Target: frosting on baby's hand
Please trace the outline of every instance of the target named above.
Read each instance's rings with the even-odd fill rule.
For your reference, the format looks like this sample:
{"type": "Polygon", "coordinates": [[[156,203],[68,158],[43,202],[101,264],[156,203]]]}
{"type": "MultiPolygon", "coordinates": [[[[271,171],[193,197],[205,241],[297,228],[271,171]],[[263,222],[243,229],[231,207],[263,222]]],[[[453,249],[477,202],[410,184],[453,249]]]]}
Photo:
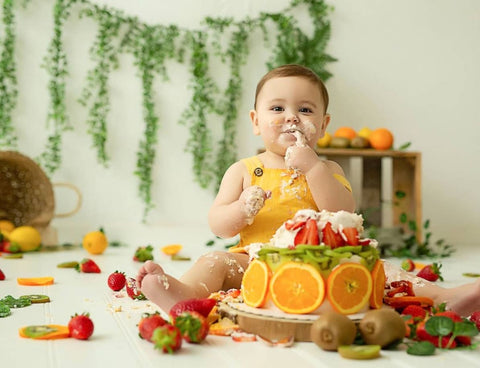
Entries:
{"type": "Polygon", "coordinates": [[[241,196],[243,199],[245,204],[244,208],[247,218],[247,224],[249,225],[253,223],[255,217],[263,206],[266,199],[270,197],[271,192],[266,192],[258,186],[253,186],[245,189],[241,196]]]}

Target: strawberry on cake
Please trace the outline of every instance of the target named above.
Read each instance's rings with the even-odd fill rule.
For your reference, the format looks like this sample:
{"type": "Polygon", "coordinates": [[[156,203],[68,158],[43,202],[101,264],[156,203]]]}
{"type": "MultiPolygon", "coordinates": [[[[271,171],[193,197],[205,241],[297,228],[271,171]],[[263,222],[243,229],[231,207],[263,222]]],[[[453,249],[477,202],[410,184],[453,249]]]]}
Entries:
{"type": "Polygon", "coordinates": [[[285,222],[276,232],[269,243],[263,244],[257,243],[249,245],[247,249],[252,260],[245,273],[242,283],[242,295],[246,306],[258,308],[279,309],[284,312],[296,314],[317,313],[331,307],[344,314],[354,314],[365,310],[369,307],[377,308],[381,307],[385,280],[382,262],[378,259],[377,240],[359,237],[363,232],[363,219],[361,215],[345,211],[331,212],[327,211],[299,210],[293,218],[285,222]]]}

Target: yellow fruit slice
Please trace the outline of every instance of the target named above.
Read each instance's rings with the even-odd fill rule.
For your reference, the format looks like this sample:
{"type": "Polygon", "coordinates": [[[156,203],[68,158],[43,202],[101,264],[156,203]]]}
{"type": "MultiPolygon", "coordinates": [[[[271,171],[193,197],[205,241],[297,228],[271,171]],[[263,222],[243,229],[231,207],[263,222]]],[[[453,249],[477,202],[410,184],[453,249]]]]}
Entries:
{"type": "Polygon", "coordinates": [[[17,282],[19,285],[30,286],[37,286],[50,285],[54,283],[54,278],[52,277],[46,276],[48,277],[44,277],[24,278],[17,278],[17,282]]]}
{"type": "Polygon", "coordinates": [[[296,262],[286,262],[277,269],[270,282],[270,294],[275,305],[284,312],[298,314],[310,313],[319,307],[323,302],[325,295],[325,284],[323,279],[318,270],[309,264],[296,262]]]}
{"type": "Polygon", "coordinates": [[[170,244],[172,245],[167,245],[162,247],[161,250],[164,254],[169,255],[174,255],[180,252],[181,249],[182,251],[183,246],[179,244],[170,244]]]}
{"type": "Polygon", "coordinates": [[[371,273],[372,275],[372,292],[369,301],[371,308],[378,309],[383,306],[383,301],[385,285],[386,279],[384,270],[383,261],[377,259],[377,261],[373,268],[371,273]]]}
{"type": "Polygon", "coordinates": [[[334,268],[329,276],[327,280],[327,296],[334,309],[338,312],[344,314],[351,314],[359,312],[369,301],[372,290],[372,277],[370,271],[363,265],[356,263],[344,263],[334,268]]]}
{"type": "Polygon", "coordinates": [[[268,266],[265,262],[258,260],[253,260],[247,268],[242,279],[241,294],[245,303],[249,306],[257,308],[262,307],[265,303],[268,294],[268,290],[271,272],[268,266]]]}
{"type": "Polygon", "coordinates": [[[21,251],[24,252],[32,251],[38,249],[41,244],[41,236],[38,230],[31,226],[21,226],[16,228],[8,234],[8,239],[13,243],[17,243],[20,247],[21,251]]]}
{"type": "Polygon", "coordinates": [[[97,231],[93,231],[86,234],[83,239],[82,244],[83,248],[90,254],[102,254],[108,246],[108,241],[106,236],[103,231],[99,230],[97,231]]]}

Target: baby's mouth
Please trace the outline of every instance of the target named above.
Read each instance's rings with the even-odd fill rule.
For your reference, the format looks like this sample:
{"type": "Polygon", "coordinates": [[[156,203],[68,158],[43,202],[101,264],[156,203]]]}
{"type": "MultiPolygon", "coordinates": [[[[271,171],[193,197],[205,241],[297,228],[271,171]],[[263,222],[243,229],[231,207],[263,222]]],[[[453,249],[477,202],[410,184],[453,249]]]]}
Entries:
{"type": "Polygon", "coordinates": [[[290,128],[283,131],[283,133],[290,134],[295,134],[297,132],[301,134],[304,134],[300,129],[296,128],[290,128]]]}

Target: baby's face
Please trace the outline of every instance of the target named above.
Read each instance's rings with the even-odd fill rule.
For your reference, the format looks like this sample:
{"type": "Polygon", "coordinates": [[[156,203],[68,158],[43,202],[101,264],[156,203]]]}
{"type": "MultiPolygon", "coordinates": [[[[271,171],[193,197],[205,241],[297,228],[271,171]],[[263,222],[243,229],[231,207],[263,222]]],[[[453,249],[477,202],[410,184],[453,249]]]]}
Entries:
{"type": "Polygon", "coordinates": [[[319,138],[323,136],[329,118],[324,114],[324,102],[318,86],[305,78],[297,77],[283,77],[272,79],[266,82],[257,97],[256,110],[250,111],[254,133],[261,136],[267,149],[283,156],[287,148],[295,144],[300,134],[306,144],[313,148],[319,138]]]}

